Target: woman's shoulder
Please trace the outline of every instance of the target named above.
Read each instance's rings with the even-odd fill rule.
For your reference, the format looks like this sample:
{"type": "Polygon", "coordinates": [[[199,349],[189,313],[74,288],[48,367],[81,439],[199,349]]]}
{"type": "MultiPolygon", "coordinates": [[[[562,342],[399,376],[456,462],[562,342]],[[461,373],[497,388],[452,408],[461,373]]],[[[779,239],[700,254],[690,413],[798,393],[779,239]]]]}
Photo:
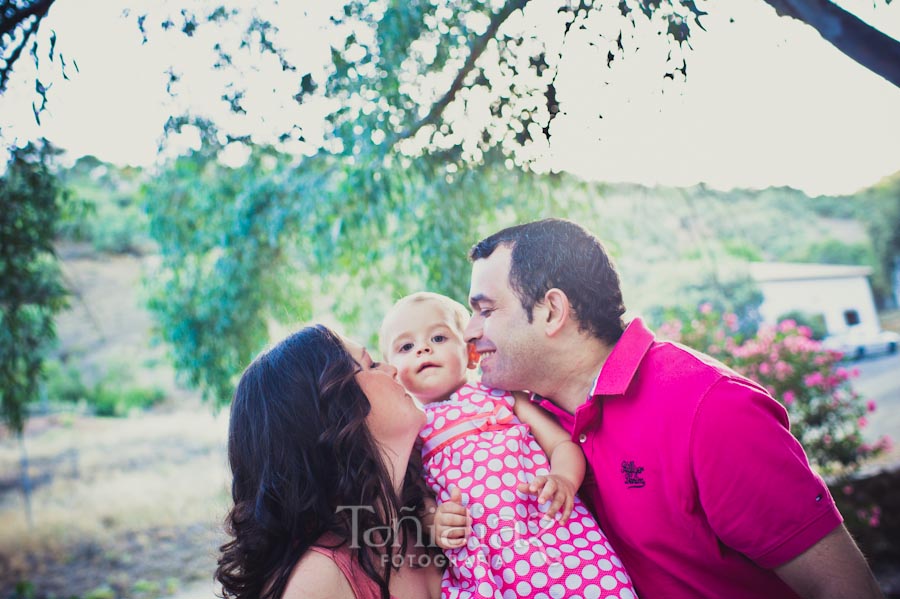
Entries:
{"type": "Polygon", "coordinates": [[[281,599],[355,599],[355,594],[345,574],[340,567],[334,554],[331,550],[321,552],[316,549],[311,549],[305,553],[293,569],[281,599]]]}

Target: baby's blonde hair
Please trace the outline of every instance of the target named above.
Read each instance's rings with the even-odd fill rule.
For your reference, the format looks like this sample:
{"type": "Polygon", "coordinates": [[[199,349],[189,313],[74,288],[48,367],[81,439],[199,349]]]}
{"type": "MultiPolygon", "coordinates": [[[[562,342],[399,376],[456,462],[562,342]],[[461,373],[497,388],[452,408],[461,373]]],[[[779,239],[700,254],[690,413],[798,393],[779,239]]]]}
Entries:
{"type": "Polygon", "coordinates": [[[417,292],[406,296],[397,301],[385,315],[382,322],[379,334],[379,347],[383,358],[387,360],[389,353],[386,325],[390,317],[398,311],[411,304],[433,301],[449,311],[451,318],[451,324],[455,326],[461,338],[471,315],[465,306],[452,298],[433,292],[417,292]]]}

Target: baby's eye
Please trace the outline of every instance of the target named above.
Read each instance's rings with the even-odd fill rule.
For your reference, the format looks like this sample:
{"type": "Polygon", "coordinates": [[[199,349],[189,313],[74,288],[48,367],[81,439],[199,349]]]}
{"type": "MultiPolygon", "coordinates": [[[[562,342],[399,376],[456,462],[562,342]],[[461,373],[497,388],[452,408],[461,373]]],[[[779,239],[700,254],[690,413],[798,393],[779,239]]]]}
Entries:
{"type": "Polygon", "coordinates": [[[413,343],[405,343],[400,347],[398,351],[402,352],[406,352],[411,351],[413,347],[413,343]]]}
{"type": "Polygon", "coordinates": [[[432,337],[432,341],[436,343],[441,343],[447,340],[447,336],[440,334],[439,334],[432,337]]]}

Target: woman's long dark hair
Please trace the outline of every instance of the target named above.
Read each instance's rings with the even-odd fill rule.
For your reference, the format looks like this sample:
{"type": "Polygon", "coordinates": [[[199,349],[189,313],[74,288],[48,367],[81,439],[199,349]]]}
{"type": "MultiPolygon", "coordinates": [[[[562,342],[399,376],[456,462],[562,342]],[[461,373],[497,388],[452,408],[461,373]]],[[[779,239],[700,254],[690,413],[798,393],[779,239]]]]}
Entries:
{"type": "MultiPolygon", "coordinates": [[[[339,337],[321,325],[300,330],[257,358],[243,373],[235,393],[230,415],[228,454],[233,477],[232,494],[234,503],[225,525],[233,539],[221,546],[215,578],[222,584],[225,599],[278,599],[283,593],[294,566],[324,533],[331,533],[350,547],[351,556],[380,588],[383,599],[389,599],[388,585],[392,569],[384,566],[383,555],[405,550],[409,534],[392,535],[398,515],[422,514],[424,493],[419,452],[413,449],[401,496],[397,497],[378,448],[364,423],[371,406],[354,378],[360,367],[347,351],[339,337]],[[377,529],[385,546],[369,548],[363,534],[377,529]]],[[[413,517],[400,517],[401,531],[415,534],[413,517]]]]}

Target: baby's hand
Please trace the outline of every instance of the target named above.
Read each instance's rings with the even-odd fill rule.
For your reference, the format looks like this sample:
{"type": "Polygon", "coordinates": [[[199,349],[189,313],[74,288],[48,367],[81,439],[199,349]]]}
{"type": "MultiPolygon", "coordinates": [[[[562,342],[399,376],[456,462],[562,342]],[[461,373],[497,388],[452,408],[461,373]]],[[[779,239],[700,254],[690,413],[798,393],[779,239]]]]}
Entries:
{"type": "Polygon", "coordinates": [[[461,493],[457,487],[452,487],[450,491],[451,498],[437,506],[434,519],[434,542],[442,549],[446,550],[464,546],[471,531],[472,525],[472,519],[466,507],[462,505],[461,493]]]}
{"type": "Polygon", "coordinates": [[[519,492],[532,495],[538,495],[538,503],[542,504],[552,498],[552,502],[546,512],[544,517],[551,519],[559,512],[560,516],[559,524],[565,524],[573,509],[576,489],[573,483],[566,478],[559,475],[549,474],[537,476],[531,483],[522,483],[516,488],[519,492]]]}

